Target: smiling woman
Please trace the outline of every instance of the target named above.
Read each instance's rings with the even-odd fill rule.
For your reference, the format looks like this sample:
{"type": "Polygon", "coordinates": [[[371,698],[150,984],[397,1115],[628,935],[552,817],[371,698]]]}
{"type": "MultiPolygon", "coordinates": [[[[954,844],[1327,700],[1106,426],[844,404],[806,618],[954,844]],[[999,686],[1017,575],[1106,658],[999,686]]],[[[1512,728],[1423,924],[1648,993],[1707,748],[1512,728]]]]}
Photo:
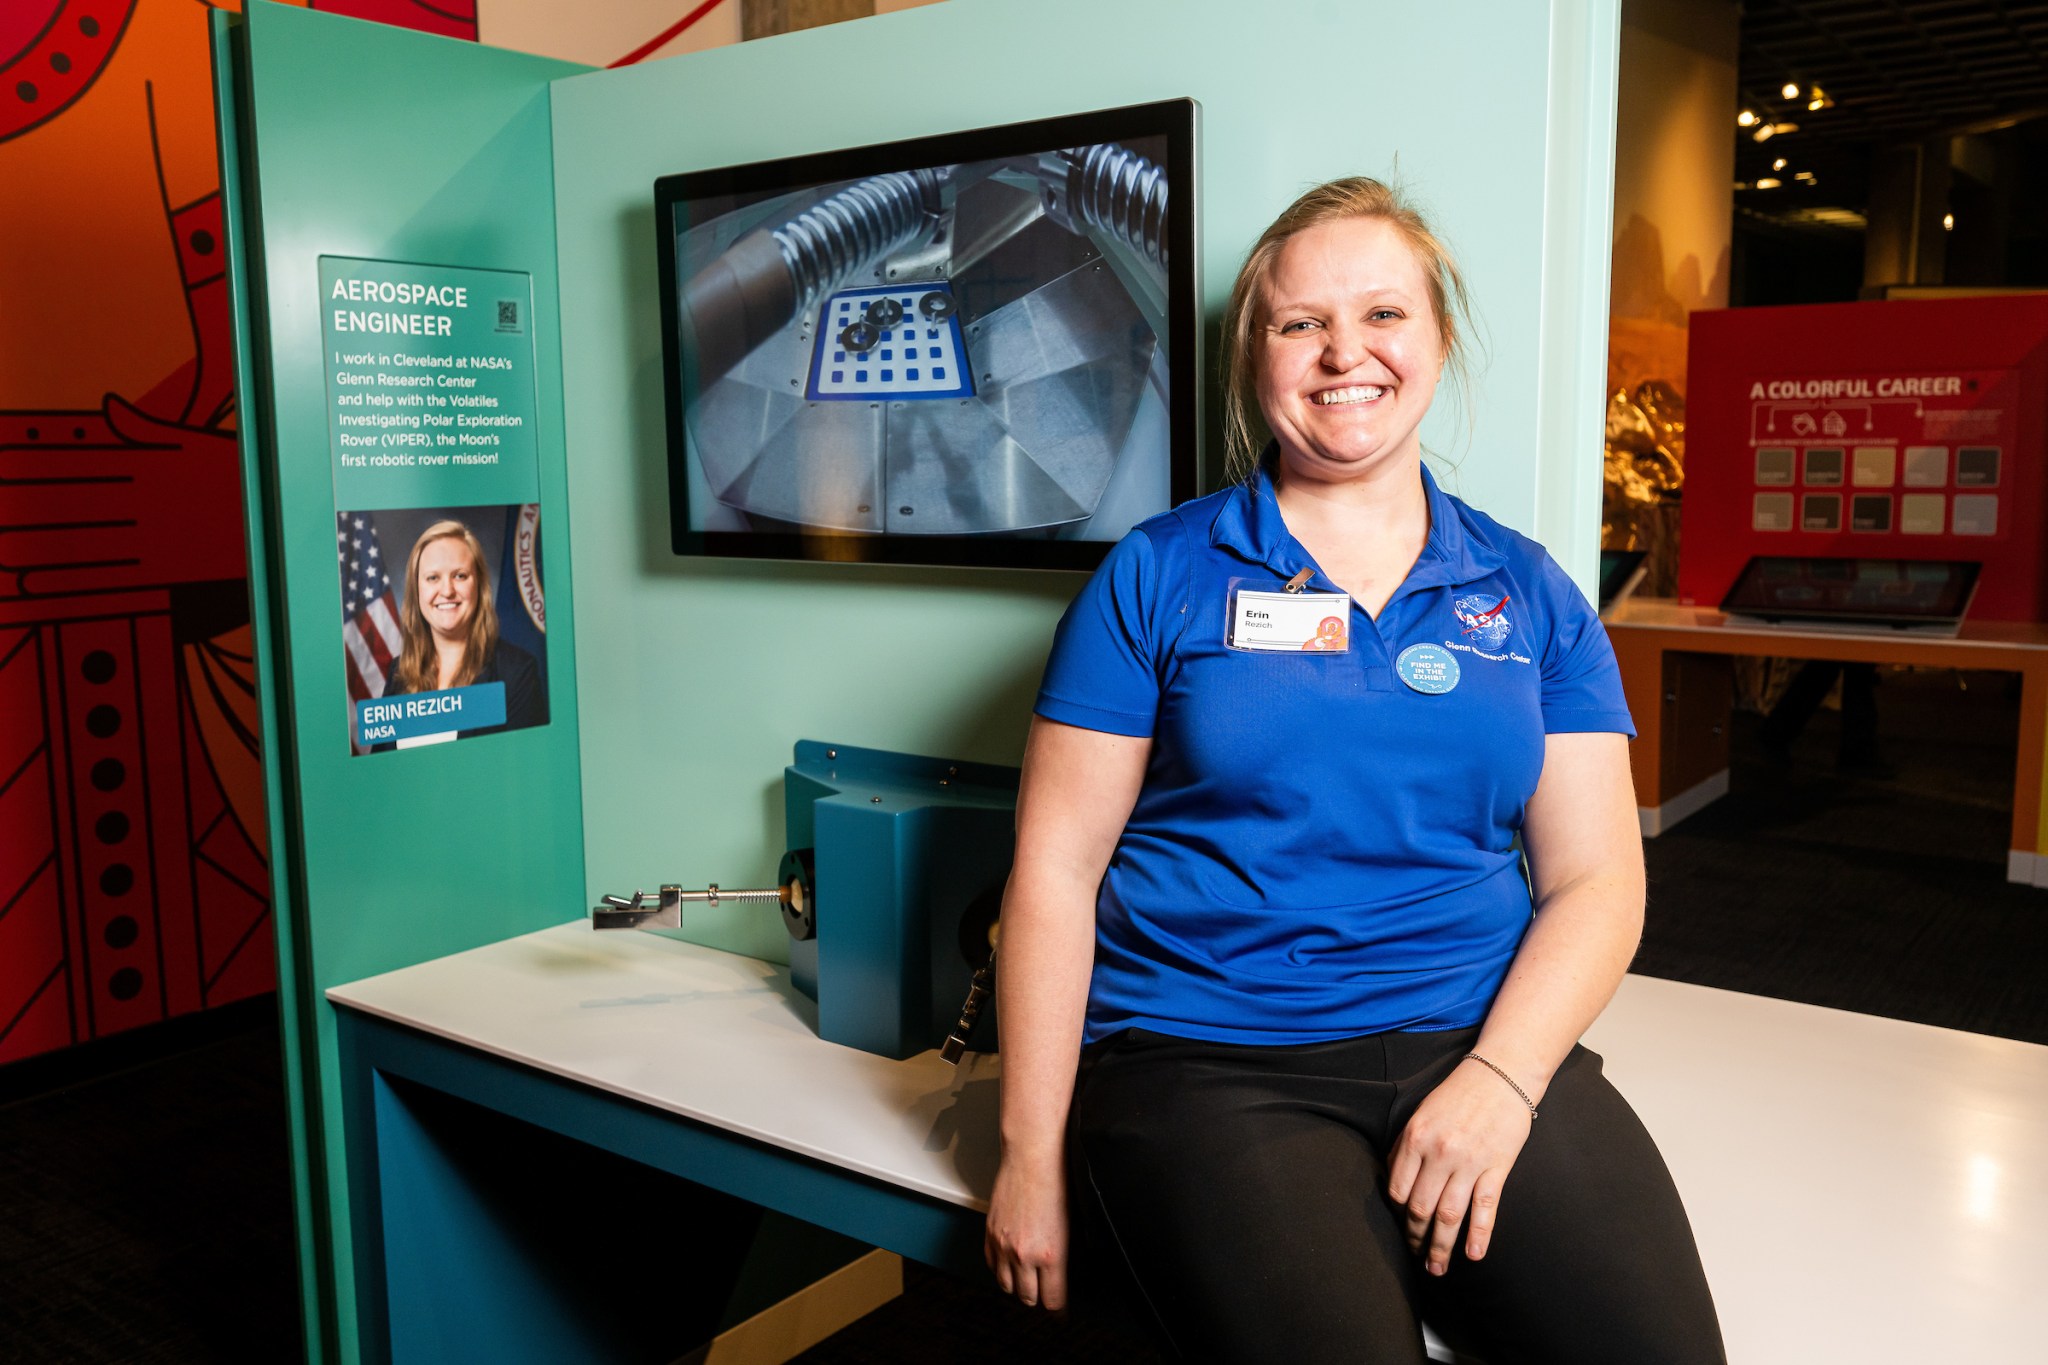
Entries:
{"type": "Polygon", "coordinates": [[[384,696],[432,693],[502,684],[503,718],[467,728],[444,728],[409,739],[376,734],[373,752],[544,723],[548,711],[541,665],[534,655],[503,639],[495,588],[482,542],[464,521],[446,518],[430,523],[413,542],[398,593],[398,650],[384,696]]]}
{"type": "Polygon", "coordinates": [[[496,652],[498,625],[483,549],[472,531],[460,521],[446,520],[431,524],[417,539],[408,558],[401,615],[405,644],[398,671],[400,685],[405,692],[423,692],[458,687],[474,682],[496,652]]]}
{"type": "Polygon", "coordinates": [[[1423,1361],[1417,1315],[1490,1361],[1705,1365],[1723,1360],[1718,1325],[1684,1210],[1658,1151],[1578,1038],[1609,1000],[1640,937],[1645,884],[1624,738],[1633,733],[1611,647],[1587,600],[1541,547],[1439,490],[1423,462],[1419,431],[1445,373],[1457,380],[1466,302],[1457,269],[1437,235],[1384,184],[1360,178],[1320,186],[1289,207],[1254,246],[1232,292],[1224,329],[1233,486],[1143,523],[1114,550],[1062,620],[1039,696],[1021,782],[1016,859],[1003,910],[1003,1149],[985,1246],[999,1283],[1028,1304],[1065,1303],[1069,1209],[1133,1275],[1169,1349],[1201,1360],[1423,1361]],[[1272,440],[1255,446],[1253,406],[1272,440]]]}
{"type": "Polygon", "coordinates": [[[1346,286],[1352,305],[1384,304],[1381,327],[1400,325],[1408,348],[1414,348],[1415,322],[1435,334],[1436,364],[1422,407],[1427,408],[1438,378],[1447,377],[1459,393],[1467,387],[1470,310],[1464,282],[1453,257],[1419,212],[1382,182],[1358,176],[1321,185],[1296,200],[1256,241],[1230,294],[1223,317],[1226,450],[1226,473],[1240,482],[1252,474],[1261,444],[1256,430],[1263,399],[1256,365],[1268,352],[1254,339],[1257,331],[1288,325],[1296,338],[1327,328],[1330,319],[1315,313],[1316,304],[1327,310],[1339,299],[1294,297],[1304,287],[1311,295],[1346,286]],[[1370,255],[1354,260],[1346,257],[1345,243],[1317,242],[1328,264],[1333,248],[1339,270],[1328,279],[1300,271],[1310,263],[1297,257],[1294,274],[1275,282],[1272,275],[1285,249],[1298,236],[1322,227],[1361,240],[1370,255]],[[1375,288],[1400,297],[1373,298],[1375,288]]]}
{"type": "Polygon", "coordinates": [[[1276,438],[1302,454],[1305,469],[1327,478],[1354,478],[1372,465],[1393,471],[1420,458],[1419,427],[1432,402],[1447,355],[1429,302],[1425,272],[1399,230],[1381,218],[1350,218],[1306,229],[1287,242],[1269,268],[1258,334],[1256,385],[1259,406],[1276,438]]]}

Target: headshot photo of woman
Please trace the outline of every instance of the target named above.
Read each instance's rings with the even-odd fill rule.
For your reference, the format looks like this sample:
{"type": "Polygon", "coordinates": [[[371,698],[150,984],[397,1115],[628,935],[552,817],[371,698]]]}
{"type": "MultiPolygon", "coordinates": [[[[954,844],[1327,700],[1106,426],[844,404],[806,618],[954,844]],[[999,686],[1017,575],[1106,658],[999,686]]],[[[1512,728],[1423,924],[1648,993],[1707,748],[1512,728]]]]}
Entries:
{"type": "Polygon", "coordinates": [[[1441,489],[1424,458],[1420,429],[1441,388],[1462,385],[1474,331],[1462,276],[1443,240],[1398,191],[1357,177],[1310,189],[1259,236],[1240,272],[1222,320],[1228,485],[1141,524],[1115,548],[1060,622],[1025,749],[1015,861],[1002,911],[1000,1160],[984,1248],[1000,1286],[1026,1305],[1066,1305],[1070,1251],[1083,1235],[1136,1284],[1129,1297],[1174,1359],[1423,1363],[1422,1324],[1491,1365],[1722,1365],[1722,1335],[1687,1215],[1656,1144],[1579,1039],[1612,998],[1640,942],[1646,883],[1627,744],[1634,731],[1608,637],[1582,592],[1541,546],[1441,489]],[[1230,631],[1241,592],[1298,621],[1301,646],[1244,648],[1230,631]]]}
{"type": "Polygon", "coordinates": [[[505,718],[503,724],[396,741],[377,749],[407,748],[542,724],[548,719],[544,672],[534,655],[502,639],[495,591],[483,546],[467,524],[448,518],[429,525],[416,539],[407,558],[399,616],[403,644],[384,696],[424,693],[491,683],[504,684],[505,718]]]}

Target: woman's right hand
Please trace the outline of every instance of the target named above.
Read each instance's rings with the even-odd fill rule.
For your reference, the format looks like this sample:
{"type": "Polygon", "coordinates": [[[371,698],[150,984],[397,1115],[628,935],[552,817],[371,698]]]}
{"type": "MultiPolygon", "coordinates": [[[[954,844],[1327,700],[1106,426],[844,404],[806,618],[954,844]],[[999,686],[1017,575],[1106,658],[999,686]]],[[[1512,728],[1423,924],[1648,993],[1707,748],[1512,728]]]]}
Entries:
{"type": "Polygon", "coordinates": [[[1058,1152],[1030,1157],[1006,1152],[997,1174],[986,1225],[984,1255],[1000,1287],[1024,1305],[1059,1313],[1066,1307],[1069,1224],[1063,1164],[1058,1152]]]}

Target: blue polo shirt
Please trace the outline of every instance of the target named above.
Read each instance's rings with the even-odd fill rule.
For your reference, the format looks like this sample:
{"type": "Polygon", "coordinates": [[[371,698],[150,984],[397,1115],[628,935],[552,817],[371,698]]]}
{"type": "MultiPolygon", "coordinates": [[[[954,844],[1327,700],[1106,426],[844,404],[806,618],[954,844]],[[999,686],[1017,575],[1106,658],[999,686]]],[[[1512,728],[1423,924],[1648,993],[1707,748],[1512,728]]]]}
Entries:
{"type": "Polygon", "coordinates": [[[1232,590],[1278,591],[1303,567],[1312,593],[1337,590],[1286,528],[1266,474],[1144,522],[1116,546],[1061,620],[1035,711],[1052,722],[1154,740],[1143,787],[1100,887],[1086,1038],[1092,1042],[1129,1026],[1209,1041],[1293,1044],[1393,1030],[1444,1030],[1480,1023],[1504,977],[1533,912],[1515,841],[1542,767],[1546,732],[1633,731],[1610,642],[1586,598],[1540,546],[1442,492],[1424,468],[1431,532],[1416,565],[1376,619],[1352,605],[1348,653],[1246,652],[1226,643],[1232,590]],[[1395,671],[1400,653],[1413,644],[1435,645],[1458,660],[1457,686],[1435,695],[1410,688],[1395,671]]]}

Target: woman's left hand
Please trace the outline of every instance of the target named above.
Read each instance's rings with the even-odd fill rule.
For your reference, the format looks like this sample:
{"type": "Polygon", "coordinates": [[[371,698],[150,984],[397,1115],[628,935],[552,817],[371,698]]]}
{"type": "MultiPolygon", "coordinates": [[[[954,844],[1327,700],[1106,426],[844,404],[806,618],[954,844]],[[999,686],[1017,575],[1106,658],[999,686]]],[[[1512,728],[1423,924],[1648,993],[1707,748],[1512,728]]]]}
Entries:
{"type": "Polygon", "coordinates": [[[1500,1079],[1476,1062],[1461,1062],[1418,1107],[1396,1142],[1389,1159],[1389,1195],[1403,1210],[1409,1248],[1424,1256],[1429,1274],[1445,1274],[1461,1228],[1469,1221],[1465,1254],[1474,1261],[1484,1257],[1494,1228],[1505,1181],[1532,1129],[1531,1111],[1500,1079]]]}

